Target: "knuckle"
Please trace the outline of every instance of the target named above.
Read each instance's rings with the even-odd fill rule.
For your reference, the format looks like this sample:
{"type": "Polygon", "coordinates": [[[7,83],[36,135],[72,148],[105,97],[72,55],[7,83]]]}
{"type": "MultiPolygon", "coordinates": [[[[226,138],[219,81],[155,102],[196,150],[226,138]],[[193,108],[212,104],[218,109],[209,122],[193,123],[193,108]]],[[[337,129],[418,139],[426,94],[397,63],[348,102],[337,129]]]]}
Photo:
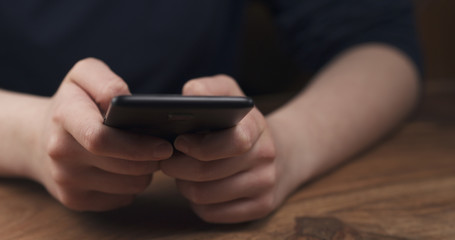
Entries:
{"type": "Polygon", "coordinates": [[[95,58],[91,57],[87,57],[87,58],[82,59],[76,62],[74,65],[72,69],[74,70],[75,69],[85,68],[88,64],[89,65],[101,62],[101,61],[95,58]]]}
{"type": "Polygon", "coordinates": [[[83,65],[88,64],[86,65],[97,64],[102,63],[102,61],[96,58],[92,57],[88,57],[84,58],[76,62],[76,65],[83,65]]]}
{"type": "Polygon", "coordinates": [[[154,172],[158,168],[156,162],[146,161],[148,162],[140,162],[130,161],[126,160],[127,163],[126,164],[125,171],[130,175],[136,176],[140,176],[150,174],[154,172]]]}
{"type": "Polygon", "coordinates": [[[259,209],[256,215],[257,218],[261,218],[265,217],[274,211],[276,205],[275,200],[272,194],[268,194],[264,196],[257,201],[257,209],[259,209]]]}
{"type": "Polygon", "coordinates": [[[85,211],[89,210],[90,204],[90,202],[88,198],[82,193],[75,193],[71,191],[63,190],[59,192],[59,194],[58,199],[62,205],[63,205],[67,208],[74,211],[85,211]]]}
{"type": "Polygon", "coordinates": [[[186,188],[186,195],[187,197],[192,203],[197,204],[204,204],[204,202],[202,198],[201,193],[197,186],[194,184],[189,184],[186,188]]]}
{"type": "Polygon", "coordinates": [[[183,92],[192,93],[194,89],[198,82],[197,80],[191,80],[187,82],[186,82],[183,87],[183,92]]]}
{"type": "Polygon", "coordinates": [[[172,160],[165,160],[167,161],[162,161],[159,163],[159,167],[162,172],[166,175],[175,178],[178,174],[179,173],[175,170],[179,168],[175,168],[172,160]]]}
{"type": "Polygon", "coordinates": [[[238,125],[238,130],[235,136],[234,142],[235,152],[237,154],[242,154],[248,152],[252,147],[254,143],[253,144],[253,140],[248,130],[243,127],[239,126],[238,125]]]}
{"type": "Polygon", "coordinates": [[[194,204],[203,205],[201,204],[206,204],[207,202],[202,189],[197,185],[199,184],[186,182],[184,188],[183,186],[182,191],[185,197],[194,204]]]}
{"type": "Polygon", "coordinates": [[[216,213],[210,211],[202,210],[198,212],[198,216],[204,221],[208,223],[219,223],[220,221],[220,220],[216,213]]]}
{"type": "Polygon", "coordinates": [[[207,165],[211,163],[209,163],[198,161],[195,165],[193,170],[194,174],[194,181],[200,182],[204,182],[214,180],[214,178],[211,173],[213,173],[214,172],[209,169],[210,167],[207,165]]]}
{"type": "Polygon", "coordinates": [[[224,83],[224,85],[228,86],[229,91],[229,95],[238,95],[236,96],[244,95],[241,89],[236,80],[232,77],[228,75],[224,74],[220,74],[215,76],[214,75],[214,79],[222,83],[224,83]]]}
{"type": "Polygon", "coordinates": [[[269,162],[273,162],[276,157],[276,149],[274,144],[272,143],[268,144],[264,144],[261,148],[258,154],[258,156],[262,161],[269,162]]]}
{"type": "Polygon", "coordinates": [[[73,184],[74,186],[74,181],[72,177],[66,172],[68,171],[63,170],[62,167],[57,166],[53,166],[51,169],[50,173],[51,177],[56,184],[60,187],[64,189],[71,187],[73,184]]]}
{"type": "Polygon", "coordinates": [[[85,128],[81,130],[82,141],[82,145],[86,148],[86,150],[94,154],[98,154],[103,151],[102,150],[103,144],[103,140],[104,136],[103,136],[101,131],[98,129],[90,127],[85,128]]]}
{"type": "Polygon", "coordinates": [[[131,193],[140,193],[144,191],[149,185],[151,181],[151,176],[137,176],[139,177],[134,177],[133,181],[129,184],[128,188],[131,193]]]}
{"type": "MultiPolygon", "coordinates": [[[[128,85],[118,76],[114,74],[113,74],[108,77],[107,82],[107,83],[104,87],[104,88],[99,96],[101,98],[108,98],[108,100],[114,96],[120,94],[128,92],[128,85]]],[[[94,99],[98,102],[100,102],[104,99],[94,99]]]]}
{"type": "MultiPolygon", "coordinates": [[[[198,146],[193,146],[188,149],[186,154],[191,157],[200,161],[204,162],[214,160],[211,152],[209,151],[205,148],[198,146]]],[[[201,145],[203,146],[207,145],[205,143],[201,145]]]]}
{"type": "Polygon", "coordinates": [[[230,81],[234,82],[234,79],[230,76],[226,74],[218,74],[214,76],[214,78],[224,81],[230,81]]]}
{"type": "Polygon", "coordinates": [[[206,82],[201,79],[195,79],[188,81],[184,86],[182,90],[183,94],[188,95],[211,95],[211,94],[205,83],[206,82]]]}
{"type": "Polygon", "coordinates": [[[80,202],[80,201],[75,198],[72,194],[69,194],[65,191],[61,193],[59,197],[59,201],[66,207],[72,210],[78,211],[82,211],[85,210],[85,209],[80,202]]]}
{"type": "MultiPolygon", "coordinates": [[[[195,157],[198,160],[204,162],[208,162],[214,160],[214,157],[208,152],[203,151],[200,149],[195,148],[190,151],[190,155],[195,157]]],[[[202,173],[205,171],[203,169],[199,169],[202,167],[198,167],[197,170],[198,172],[199,170],[201,174],[202,173]]]]}
{"type": "Polygon", "coordinates": [[[276,183],[276,175],[274,169],[275,168],[269,168],[265,170],[265,172],[260,179],[260,185],[262,186],[266,189],[270,189],[274,187],[276,183]]]}
{"type": "Polygon", "coordinates": [[[59,134],[52,134],[49,139],[47,143],[46,150],[47,155],[54,161],[59,161],[65,158],[67,154],[65,150],[64,139],[62,138],[64,137],[59,134]]]}
{"type": "Polygon", "coordinates": [[[208,181],[212,180],[212,178],[208,172],[206,171],[206,167],[203,166],[205,165],[199,164],[196,168],[195,172],[198,173],[195,176],[195,180],[201,182],[208,181]]]}
{"type": "Polygon", "coordinates": [[[53,110],[50,116],[52,123],[59,124],[63,123],[65,118],[65,113],[61,110],[63,110],[61,106],[60,108],[60,105],[57,105],[53,110]]]}

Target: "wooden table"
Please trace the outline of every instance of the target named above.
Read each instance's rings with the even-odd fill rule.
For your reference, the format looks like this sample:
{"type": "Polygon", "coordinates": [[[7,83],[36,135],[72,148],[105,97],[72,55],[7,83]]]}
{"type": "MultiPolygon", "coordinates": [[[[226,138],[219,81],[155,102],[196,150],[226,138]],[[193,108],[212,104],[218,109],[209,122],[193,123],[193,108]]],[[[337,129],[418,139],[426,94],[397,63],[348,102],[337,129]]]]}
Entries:
{"type": "Polygon", "coordinates": [[[130,207],[106,213],[80,213],[67,210],[47,194],[41,186],[25,180],[0,179],[0,239],[86,239],[289,239],[455,239],[455,108],[455,81],[431,81],[429,85],[425,100],[419,112],[414,119],[395,134],[371,150],[337,169],[304,186],[292,196],[288,200],[279,210],[266,219],[246,224],[226,225],[213,225],[202,222],[191,212],[186,203],[177,193],[172,181],[162,176],[158,176],[147,193],[143,195],[130,207]]]}

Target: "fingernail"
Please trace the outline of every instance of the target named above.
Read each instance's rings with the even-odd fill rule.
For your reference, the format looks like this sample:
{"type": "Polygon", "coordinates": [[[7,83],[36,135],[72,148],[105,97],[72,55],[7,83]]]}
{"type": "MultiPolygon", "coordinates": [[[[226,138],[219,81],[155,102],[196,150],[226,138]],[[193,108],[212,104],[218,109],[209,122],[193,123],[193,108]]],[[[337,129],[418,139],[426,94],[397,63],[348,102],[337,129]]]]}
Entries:
{"type": "Polygon", "coordinates": [[[171,145],[172,144],[166,143],[162,143],[155,147],[154,152],[154,156],[159,159],[167,158],[171,156],[172,154],[173,149],[171,145]]]}
{"type": "Polygon", "coordinates": [[[186,153],[188,152],[188,148],[187,139],[184,137],[179,136],[179,138],[178,136],[174,143],[175,148],[181,152],[186,153]]]}

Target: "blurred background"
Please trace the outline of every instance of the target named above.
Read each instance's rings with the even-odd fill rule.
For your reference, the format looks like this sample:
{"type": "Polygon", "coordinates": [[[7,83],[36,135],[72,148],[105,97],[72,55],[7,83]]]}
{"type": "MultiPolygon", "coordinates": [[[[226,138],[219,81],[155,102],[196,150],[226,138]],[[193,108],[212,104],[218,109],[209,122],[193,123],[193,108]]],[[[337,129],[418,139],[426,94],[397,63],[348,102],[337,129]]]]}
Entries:
{"type": "Polygon", "coordinates": [[[419,32],[423,50],[425,65],[425,88],[422,102],[416,117],[418,120],[429,121],[437,120],[440,125],[451,124],[455,122],[455,109],[453,105],[455,101],[455,7],[455,1],[451,0],[414,0],[416,7],[416,20],[419,32]]]}
{"type": "MultiPolygon", "coordinates": [[[[244,48],[246,52],[241,62],[242,66],[241,78],[247,78],[253,86],[260,86],[259,90],[251,88],[252,96],[255,92],[270,93],[273,97],[273,101],[268,100],[264,105],[260,95],[256,102],[266,113],[284,102],[302,86],[302,78],[309,78],[309,76],[299,76],[296,68],[285,54],[280,50],[276,29],[269,11],[259,0],[251,0],[249,4],[247,23],[244,30],[246,39],[244,48]],[[285,84],[278,86],[272,83],[271,79],[282,79],[285,84]]],[[[441,80],[455,80],[455,0],[414,0],[416,21],[424,58],[425,70],[424,78],[428,81],[441,80]]],[[[250,86],[242,86],[247,90],[250,86]]]]}
{"type": "Polygon", "coordinates": [[[451,0],[415,0],[416,10],[416,20],[422,44],[424,55],[426,73],[425,79],[451,79],[455,80],[455,1],[451,0]]]}

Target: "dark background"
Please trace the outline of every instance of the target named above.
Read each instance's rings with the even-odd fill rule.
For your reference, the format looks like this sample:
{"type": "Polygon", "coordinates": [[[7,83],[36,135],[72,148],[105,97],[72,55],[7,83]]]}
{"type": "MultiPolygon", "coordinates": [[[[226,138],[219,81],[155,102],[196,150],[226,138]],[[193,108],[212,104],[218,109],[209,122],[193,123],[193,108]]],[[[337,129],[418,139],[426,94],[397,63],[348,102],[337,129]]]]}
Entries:
{"type": "Polygon", "coordinates": [[[419,1],[415,1],[416,7],[416,19],[419,31],[425,58],[425,66],[426,72],[425,77],[428,79],[451,79],[455,80],[455,1],[451,0],[423,0],[419,1]]]}
{"type": "MultiPolygon", "coordinates": [[[[257,106],[265,113],[269,112],[278,107],[299,91],[306,82],[301,79],[310,79],[311,73],[300,73],[289,58],[281,51],[277,36],[277,31],[269,10],[258,0],[251,0],[247,10],[247,23],[244,30],[245,34],[244,48],[245,54],[242,58],[240,78],[245,78],[250,86],[241,86],[247,89],[251,88],[263,94],[257,96],[253,95],[257,106]],[[276,79],[281,79],[280,84],[276,84],[276,79]]],[[[425,82],[444,80],[455,80],[455,0],[413,0],[415,7],[415,18],[421,44],[424,63],[424,76],[425,82]]]]}
{"type": "MultiPolygon", "coordinates": [[[[280,79],[295,78],[297,71],[290,60],[280,51],[273,20],[268,9],[257,0],[253,0],[249,3],[247,22],[245,30],[246,39],[244,49],[247,51],[243,61],[243,71],[241,76],[250,80],[260,81],[264,88],[273,88],[277,91],[276,86],[270,85],[268,79],[280,79]]],[[[425,79],[455,79],[455,1],[451,0],[414,0],[416,16],[416,22],[422,47],[425,65],[425,79]]]]}

